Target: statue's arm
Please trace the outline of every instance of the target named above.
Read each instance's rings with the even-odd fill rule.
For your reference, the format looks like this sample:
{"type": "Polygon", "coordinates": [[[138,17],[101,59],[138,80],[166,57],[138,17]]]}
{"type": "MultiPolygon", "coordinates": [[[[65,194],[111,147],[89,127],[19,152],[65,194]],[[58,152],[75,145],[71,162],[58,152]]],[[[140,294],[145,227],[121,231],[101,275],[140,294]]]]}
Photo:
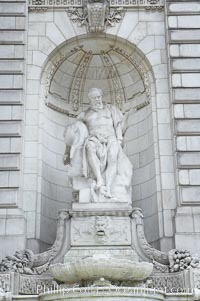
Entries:
{"type": "Polygon", "coordinates": [[[123,136],[124,136],[126,132],[129,127],[129,118],[132,114],[132,118],[134,117],[133,115],[136,111],[134,106],[132,109],[131,107],[128,111],[127,110],[123,116],[122,124],[122,128],[123,136]]]}
{"type": "Polygon", "coordinates": [[[122,144],[123,140],[123,134],[122,127],[123,119],[123,115],[121,111],[116,107],[114,106],[110,106],[113,122],[115,130],[116,136],[117,139],[120,144],[122,144]]]}
{"type": "Polygon", "coordinates": [[[81,112],[77,117],[77,120],[81,121],[85,123],[85,112],[81,112]]]}

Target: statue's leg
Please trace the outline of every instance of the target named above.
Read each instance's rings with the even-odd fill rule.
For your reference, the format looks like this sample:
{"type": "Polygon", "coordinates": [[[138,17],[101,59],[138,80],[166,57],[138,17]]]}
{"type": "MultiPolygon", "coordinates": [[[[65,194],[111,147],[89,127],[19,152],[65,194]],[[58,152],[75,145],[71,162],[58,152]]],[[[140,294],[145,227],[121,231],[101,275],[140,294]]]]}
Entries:
{"type": "Polygon", "coordinates": [[[117,170],[117,161],[119,149],[119,144],[117,140],[111,137],[108,141],[107,150],[107,162],[106,177],[106,181],[107,191],[108,197],[112,197],[111,192],[110,193],[112,183],[115,176],[116,176],[117,170]]]}
{"type": "Polygon", "coordinates": [[[94,141],[88,141],[87,144],[86,149],[87,153],[87,157],[89,164],[89,165],[96,180],[97,181],[96,188],[99,188],[104,185],[104,182],[101,173],[101,166],[99,158],[98,159],[97,154],[96,145],[94,141]]]}

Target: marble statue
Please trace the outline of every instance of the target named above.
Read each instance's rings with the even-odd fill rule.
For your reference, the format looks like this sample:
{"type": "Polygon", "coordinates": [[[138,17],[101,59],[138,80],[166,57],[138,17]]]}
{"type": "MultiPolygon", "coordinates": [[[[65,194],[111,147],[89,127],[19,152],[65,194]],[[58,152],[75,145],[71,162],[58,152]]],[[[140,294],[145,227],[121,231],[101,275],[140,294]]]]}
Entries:
{"type": "Polygon", "coordinates": [[[81,178],[87,179],[88,187],[90,187],[91,197],[91,201],[108,200],[116,200],[120,201],[121,196],[127,202],[131,202],[131,189],[132,167],[131,163],[123,151],[122,145],[123,141],[123,115],[117,107],[102,102],[102,90],[95,88],[91,88],[88,94],[90,105],[86,111],[80,113],[76,122],[66,126],[64,135],[66,146],[66,150],[64,160],[67,166],[68,175],[75,179],[76,176],[76,185],[77,183],[77,177],[81,178]]]}

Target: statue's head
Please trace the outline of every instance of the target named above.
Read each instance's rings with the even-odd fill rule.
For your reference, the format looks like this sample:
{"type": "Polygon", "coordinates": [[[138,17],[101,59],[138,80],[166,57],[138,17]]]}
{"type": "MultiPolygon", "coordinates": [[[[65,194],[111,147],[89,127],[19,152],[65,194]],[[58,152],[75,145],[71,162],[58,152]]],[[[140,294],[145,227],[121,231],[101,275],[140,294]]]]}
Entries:
{"type": "Polygon", "coordinates": [[[98,88],[93,88],[89,90],[88,97],[90,102],[90,106],[93,110],[98,111],[102,109],[103,109],[102,94],[103,96],[102,90],[98,88]]]}

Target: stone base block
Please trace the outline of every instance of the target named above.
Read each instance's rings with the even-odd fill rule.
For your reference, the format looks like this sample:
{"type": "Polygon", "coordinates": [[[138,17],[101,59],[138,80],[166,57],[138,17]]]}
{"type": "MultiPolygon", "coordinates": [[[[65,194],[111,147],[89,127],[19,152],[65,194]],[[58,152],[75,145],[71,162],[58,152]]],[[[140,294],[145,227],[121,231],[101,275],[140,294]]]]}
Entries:
{"type": "Polygon", "coordinates": [[[91,212],[99,210],[97,211],[113,210],[111,211],[120,210],[131,210],[132,208],[130,204],[122,202],[114,202],[116,203],[110,202],[106,202],[102,203],[73,203],[72,206],[72,210],[77,211],[86,211],[91,212]]]}

